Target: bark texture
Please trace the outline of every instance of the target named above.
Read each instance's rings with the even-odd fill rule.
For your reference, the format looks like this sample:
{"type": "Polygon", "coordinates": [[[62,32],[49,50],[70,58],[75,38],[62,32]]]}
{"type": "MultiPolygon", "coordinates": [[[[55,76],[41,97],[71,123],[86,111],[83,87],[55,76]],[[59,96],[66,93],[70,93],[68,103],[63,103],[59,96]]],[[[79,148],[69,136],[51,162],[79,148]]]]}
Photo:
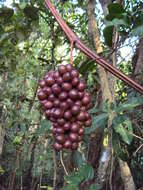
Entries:
{"type": "MultiPolygon", "coordinates": [[[[100,39],[97,23],[95,16],[95,0],[87,0],[87,4],[88,22],[89,35],[93,43],[93,47],[96,49],[97,53],[102,53],[103,51],[102,45],[100,39]]],[[[111,159],[111,142],[110,138],[108,144],[104,153],[105,156],[106,154],[106,158],[105,162],[102,162],[102,156],[100,161],[100,156],[99,151],[100,153],[101,151],[101,144],[99,144],[100,148],[100,151],[98,146],[98,150],[97,154],[99,154],[97,158],[97,155],[95,158],[97,159],[93,160],[92,158],[92,163],[94,160],[97,164],[98,161],[97,167],[99,164],[99,168],[98,173],[96,170],[98,177],[98,183],[99,183],[101,188],[106,181],[107,175],[106,177],[108,167],[111,159]]],[[[107,99],[109,102],[110,103],[114,101],[114,97],[109,84],[107,72],[100,66],[98,66],[98,71],[100,82],[102,93],[102,100],[105,102],[107,99]]],[[[109,119],[108,123],[108,127],[109,129],[112,123],[112,117],[113,119],[112,115],[109,119]]],[[[100,136],[102,140],[103,138],[103,134],[97,134],[94,136],[100,136]]],[[[93,152],[93,145],[91,148],[93,152]]],[[[98,141],[100,140],[97,137],[98,141]]],[[[99,129],[98,132],[99,133],[99,129]]]]}
{"type": "Polygon", "coordinates": [[[0,155],[1,157],[3,147],[3,143],[5,134],[5,129],[4,128],[5,122],[3,117],[3,113],[2,112],[3,108],[4,107],[0,106],[0,155]]]}
{"type": "Polygon", "coordinates": [[[136,80],[138,82],[141,84],[143,84],[143,39],[142,37],[139,41],[139,43],[136,49],[136,50],[135,54],[133,58],[133,76],[136,80]]]}
{"type": "MultiPolygon", "coordinates": [[[[110,132],[109,136],[109,140],[107,144],[107,147],[105,148],[104,155],[106,155],[106,158],[103,162],[101,157],[99,166],[98,175],[98,181],[101,189],[106,182],[108,176],[107,175],[107,171],[110,165],[111,159],[112,158],[113,160],[112,141],[112,133],[111,129],[112,121],[114,117],[114,113],[109,116],[108,124],[108,128],[110,132]]],[[[94,12],[95,10],[95,0],[87,0],[87,4],[88,22],[89,36],[93,42],[93,46],[96,50],[98,54],[103,52],[102,45],[100,39],[97,23],[94,12]]],[[[102,93],[102,98],[104,102],[108,99],[109,103],[114,102],[115,104],[115,84],[116,82],[111,74],[108,75],[107,73],[102,67],[98,66],[98,70],[100,81],[102,93]]],[[[125,190],[130,190],[128,189],[134,190],[134,186],[135,187],[131,173],[127,163],[122,161],[122,164],[120,164],[121,173],[122,180],[123,178],[124,185],[125,190]],[[125,170],[124,166],[126,166],[126,170],[128,171],[128,180],[124,180],[123,177],[125,176],[125,170]]],[[[109,0],[99,0],[101,4],[103,11],[104,15],[106,16],[108,12],[107,5],[112,2],[109,0]]],[[[115,66],[116,58],[116,54],[114,53],[112,57],[112,62],[115,66]]],[[[112,189],[112,170],[110,173],[110,189],[112,189]]],[[[114,40],[116,40],[117,36],[115,33],[115,37],[114,40]]],[[[119,0],[118,3],[119,3],[123,2],[119,0]]],[[[98,160],[99,162],[99,157],[98,160]]],[[[97,158],[96,161],[97,163],[97,158]]]]}
{"type": "Polygon", "coordinates": [[[127,190],[135,190],[135,185],[133,179],[131,175],[131,172],[129,167],[128,164],[120,159],[119,158],[119,163],[121,171],[121,175],[124,185],[124,189],[127,190]]]}

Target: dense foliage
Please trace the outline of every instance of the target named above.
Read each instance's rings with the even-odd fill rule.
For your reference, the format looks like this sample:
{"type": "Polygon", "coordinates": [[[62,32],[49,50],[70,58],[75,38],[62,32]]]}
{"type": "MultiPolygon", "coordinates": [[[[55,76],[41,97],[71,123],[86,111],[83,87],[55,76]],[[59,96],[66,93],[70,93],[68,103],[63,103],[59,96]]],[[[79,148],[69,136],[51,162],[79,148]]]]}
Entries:
{"type": "MultiPolygon", "coordinates": [[[[66,150],[62,152],[53,152],[53,139],[50,121],[45,118],[37,98],[37,92],[39,88],[39,80],[44,77],[47,71],[57,68],[59,64],[66,64],[70,62],[70,46],[67,38],[48,9],[46,8],[43,0],[33,0],[26,2],[17,2],[13,1],[11,7],[7,7],[6,3],[1,3],[0,12],[0,114],[0,127],[4,132],[2,146],[2,155],[0,155],[0,189],[6,189],[10,190],[15,189],[53,189],[67,190],[86,189],[94,190],[99,188],[97,173],[95,170],[97,163],[92,162],[91,157],[96,157],[97,150],[94,147],[92,140],[96,135],[97,130],[101,130],[103,143],[102,153],[106,147],[108,139],[112,131],[113,158],[114,157],[112,168],[109,168],[107,173],[112,172],[113,178],[112,183],[119,185],[121,178],[119,168],[118,157],[129,164],[136,188],[142,188],[143,170],[143,110],[143,99],[141,95],[125,85],[122,81],[117,80],[116,89],[116,103],[103,102],[101,92],[99,77],[96,63],[84,55],[78,50],[74,49],[73,54],[73,62],[75,67],[86,81],[91,97],[93,108],[89,110],[92,118],[92,124],[90,128],[86,128],[82,143],[80,143],[78,150],[74,151],[66,150]],[[111,131],[107,130],[107,123],[109,116],[114,113],[111,131]]],[[[105,17],[99,2],[96,3],[95,15],[104,49],[103,55],[107,60],[112,53],[116,51],[116,66],[125,73],[135,79],[138,73],[134,73],[136,66],[135,61],[138,57],[136,49],[143,35],[143,4],[139,1],[130,1],[126,0],[122,5],[114,2],[108,6],[109,14],[105,17]],[[113,48],[113,35],[114,31],[118,31],[119,37],[115,51],[113,48]],[[124,51],[130,51],[128,54],[124,51]]],[[[81,0],[58,1],[52,1],[56,8],[63,18],[72,29],[85,43],[92,47],[92,43],[88,35],[88,19],[86,2],[81,0]]],[[[143,75],[141,75],[139,82],[143,85],[143,75]]],[[[102,158],[106,160],[106,154],[102,158]]]]}

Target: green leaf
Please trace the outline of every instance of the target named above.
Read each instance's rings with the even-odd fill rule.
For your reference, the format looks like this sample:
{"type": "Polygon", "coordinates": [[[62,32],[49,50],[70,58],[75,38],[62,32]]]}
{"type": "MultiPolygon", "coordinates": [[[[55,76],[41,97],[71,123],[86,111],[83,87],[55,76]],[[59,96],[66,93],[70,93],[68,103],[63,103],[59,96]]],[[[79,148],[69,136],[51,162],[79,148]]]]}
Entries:
{"type": "Polygon", "coordinates": [[[121,25],[128,26],[128,23],[123,19],[115,18],[111,21],[107,21],[107,26],[116,26],[121,25]]]}
{"type": "Polygon", "coordinates": [[[142,36],[143,34],[143,25],[137,27],[131,31],[131,35],[140,36],[142,36]]]}
{"type": "Polygon", "coordinates": [[[106,125],[106,124],[108,117],[108,113],[103,113],[97,116],[93,117],[92,121],[92,125],[97,126],[95,125],[99,126],[106,125]]]}
{"type": "Polygon", "coordinates": [[[101,127],[105,127],[107,123],[108,117],[108,113],[103,113],[97,116],[92,117],[92,124],[90,128],[86,128],[85,133],[86,134],[90,134],[91,132],[95,132],[97,128],[101,127]]]}
{"type": "Polygon", "coordinates": [[[67,186],[60,189],[61,190],[78,190],[78,187],[77,186],[73,184],[71,184],[67,185],[67,186]]]}
{"type": "Polygon", "coordinates": [[[84,160],[83,161],[83,157],[81,153],[82,152],[76,151],[73,153],[73,159],[75,164],[78,168],[82,165],[84,160]]]}
{"type": "Polygon", "coordinates": [[[65,177],[65,178],[68,183],[78,185],[84,178],[84,176],[79,172],[72,172],[72,174],[68,176],[65,177]]]}
{"type": "Polygon", "coordinates": [[[92,184],[89,189],[90,190],[99,190],[99,186],[96,184],[92,184]]]}
{"type": "Polygon", "coordinates": [[[80,169],[80,173],[83,177],[84,176],[85,181],[86,180],[90,180],[93,179],[94,175],[94,170],[92,166],[87,164],[85,165],[83,165],[80,169]]]}
{"type": "Polygon", "coordinates": [[[46,120],[42,120],[41,123],[40,127],[41,126],[38,130],[37,133],[37,135],[39,135],[44,134],[46,131],[51,129],[51,125],[50,121],[45,119],[46,120]]]}
{"type": "Polygon", "coordinates": [[[135,18],[133,26],[131,33],[131,35],[137,35],[142,36],[143,34],[143,13],[141,13],[135,18]]]}
{"type": "Polygon", "coordinates": [[[98,113],[99,111],[99,109],[97,108],[93,108],[89,110],[90,115],[91,114],[98,113]]]}
{"type": "Polygon", "coordinates": [[[119,104],[116,110],[118,113],[125,111],[131,111],[136,107],[140,105],[140,103],[135,103],[129,104],[131,103],[128,103],[124,104],[119,104]]]}
{"type": "Polygon", "coordinates": [[[110,47],[112,47],[112,43],[113,33],[113,28],[115,27],[111,26],[109,26],[105,27],[105,29],[103,30],[103,34],[105,39],[105,43],[110,47]]]}
{"type": "Polygon", "coordinates": [[[117,134],[118,133],[121,137],[122,139],[125,143],[130,144],[132,140],[133,136],[131,135],[133,131],[132,126],[132,124],[130,120],[129,119],[125,120],[122,124],[121,122],[120,124],[116,126],[114,124],[114,128],[117,134]]]}
{"type": "Polygon", "coordinates": [[[108,8],[109,14],[121,14],[125,12],[125,10],[123,6],[124,5],[122,5],[118,3],[112,3],[108,5],[108,8]]]}
{"type": "Polygon", "coordinates": [[[80,67],[79,68],[79,72],[83,75],[88,74],[89,71],[91,71],[96,68],[95,63],[94,65],[95,61],[96,60],[91,60],[89,59],[83,62],[82,63],[80,67]]]}

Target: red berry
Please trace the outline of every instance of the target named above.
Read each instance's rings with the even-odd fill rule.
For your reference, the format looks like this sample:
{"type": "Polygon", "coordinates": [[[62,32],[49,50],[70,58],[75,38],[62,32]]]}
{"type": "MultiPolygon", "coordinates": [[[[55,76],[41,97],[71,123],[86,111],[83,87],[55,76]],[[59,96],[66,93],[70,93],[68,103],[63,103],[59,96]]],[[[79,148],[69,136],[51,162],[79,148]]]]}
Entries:
{"type": "Polygon", "coordinates": [[[78,96],[80,100],[81,99],[84,97],[84,92],[78,92],[78,96]]]}
{"type": "Polygon", "coordinates": [[[62,101],[66,99],[68,95],[66,92],[61,92],[59,96],[59,99],[62,101]]]}
{"type": "Polygon", "coordinates": [[[60,103],[59,99],[55,99],[53,103],[54,106],[56,107],[60,107],[60,103]]]}
{"type": "Polygon", "coordinates": [[[72,144],[70,140],[66,140],[63,146],[64,146],[64,148],[68,149],[69,148],[70,149],[72,144]]]}
{"type": "Polygon", "coordinates": [[[60,75],[58,71],[55,71],[54,73],[54,77],[56,80],[59,76],[60,78],[60,75]]]}
{"type": "Polygon", "coordinates": [[[66,120],[70,120],[72,117],[72,115],[70,111],[69,110],[64,113],[64,117],[66,120]]]}
{"type": "Polygon", "coordinates": [[[55,84],[52,86],[52,90],[54,94],[55,95],[57,95],[55,96],[59,95],[60,91],[61,93],[61,88],[57,85],[59,84],[55,84]]]}
{"type": "Polygon", "coordinates": [[[69,97],[73,100],[76,100],[78,97],[78,91],[76,89],[72,89],[69,93],[69,97]]]}
{"type": "Polygon", "coordinates": [[[58,68],[58,70],[61,75],[65,73],[66,73],[66,66],[64,65],[60,65],[58,68]]]}
{"type": "Polygon", "coordinates": [[[62,149],[64,147],[62,145],[56,142],[54,144],[54,149],[58,151],[62,149]]]}
{"type": "Polygon", "coordinates": [[[65,111],[66,110],[70,107],[69,106],[66,102],[62,102],[61,104],[60,102],[60,108],[65,111]]]}
{"type": "Polygon", "coordinates": [[[73,66],[71,64],[67,64],[66,66],[66,70],[69,72],[71,72],[73,70],[73,66]]]}
{"type": "Polygon", "coordinates": [[[78,141],[78,135],[75,133],[70,133],[69,137],[72,142],[74,142],[78,141]]]}
{"type": "Polygon", "coordinates": [[[79,77],[79,74],[77,70],[73,69],[71,72],[71,74],[72,78],[79,77]]]}
{"type": "Polygon", "coordinates": [[[56,141],[62,144],[65,142],[65,139],[64,135],[60,134],[61,135],[57,135],[55,139],[56,139],[56,141]]]}
{"type": "Polygon", "coordinates": [[[72,150],[76,150],[78,147],[78,143],[72,143],[72,148],[71,146],[72,150]]]}
{"type": "Polygon", "coordinates": [[[44,105],[45,109],[49,109],[53,107],[53,103],[49,101],[47,101],[44,105]]]}
{"type": "Polygon", "coordinates": [[[78,132],[79,135],[83,135],[84,133],[84,128],[80,128],[78,132]]]}
{"type": "Polygon", "coordinates": [[[50,87],[44,87],[43,90],[44,93],[48,96],[52,94],[52,91],[50,87]]]}
{"type": "Polygon", "coordinates": [[[47,86],[52,86],[54,83],[55,82],[53,77],[49,76],[49,77],[45,79],[47,86]]]}
{"type": "Polygon", "coordinates": [[[71,131],[74,133],[78,132],[79,131],[79,127],[77,123],[72,123],[71,127],[71,131]]]}
{"type": "Polygon", "coordinates": [[[62,77],[58,77],[56,80],[56,82],[58,85],[62,85],[63,81],[62,77]]]}
{"type": "Polygon", "coordinates": [[[86,120],[85,116],[85,112],[83,111],[81,111],[77,117],[78,120],[81,121],[85,121],[86,120]]]}
{"type": "Polygon", "coordinates": [[[56,131],[57,134],[63,134],[64,132],[63,128],[57,128],[56,131]]]}
{"type": "Polygon", "coordinates": [[[49,120],[51,113],[51,111],[50,110],[46,110],[45,112],[47,120],[48,118],[49,120]]]}
{"type": "Polygon", "coordinates": [[[53,116],[56,120],[57,119],[62,117],[62,113],[61,109],[58,108],[54,110],[56,111],[53,112],[53,116]]]}
{"type": "Polygon", "coordinates": [[[46,95],[43,91],[39,91],[38,94],[38,99],[40,100],[44,100],[48,97],[46,95]]]}
{"type": "Polygon", "coordinates": [[[63,83],[62,88],[63,90],[68,92],[69,91],[72,89],[72,85],[71,84],[66,82],[67,83],[63,83]]]}
{"type": "Polygon", "coordinates": [[[74,105],[71,109],[72,116],[73,115],[77,115],[80,111],[80,106],[76,105],[74,105]]]}
{"type": "Polygon", "coordinates": [[[62,118],[61,118],[57,120],[57,123],[62,126],[63,125],[65,124],[65,120],[62,118]]]}
{"type": "Polygon", "coordinates": [[[90,103],[90,97],[88,96],[84,96],[84,98],[82,99],[82,103],[85,107],[86,106],[90,103]]]}
{"type": "Polygon", "coordinates": [[[82,80],[81,80],[78,85],[77,88],[79,91],[84,91],[86,86],[84,81],[82,80]]]}
{"type": "Polygon", "coordinates": [[[63,81],[66,82],[70,81],[71,80],[71,76],[69,72],[66,72],[63,76],[63,81]]]}
{"type": "Polygon", "coordinates": [[[70,108],[71,107],[72,107],[74,103],[69,97],[66,102],[70,108]]]}
{"type": "Polygon", "coordinates": [[[70,123],[71,122],[66,122],[63,127],[64,130],[67,131],[69,130],[71,126],[70,123]]]}
{"type": "Polygon", "coordinates": [[[54,102],[55,101],[55,97],[52,93],[50,96],[49,94],[48,100],[54,102]]]}
{"type": "Polygon", "coordinates": [[[72,84],[74,87],[78,85],[79,81],[78,77],[75,77],[74,79],[73,77],[72,84]]]}
{"type": "Polygon", "coordinates": [[[39,84],[41,88],[43,88],[47,85],[46,84],[45,80],[40,80],[39,84]]]}
{"type": "Polygon", "coordinates": [[[80,100],[78,100],[74,103],[77,105],[81,107],[82,104],[80,100]]]}
{"type": "Polygon", "coordinates": [[[86,127],[90,127],[92,122],[92,120],[90,119],[86,121],[85,124],[86,127]]]}

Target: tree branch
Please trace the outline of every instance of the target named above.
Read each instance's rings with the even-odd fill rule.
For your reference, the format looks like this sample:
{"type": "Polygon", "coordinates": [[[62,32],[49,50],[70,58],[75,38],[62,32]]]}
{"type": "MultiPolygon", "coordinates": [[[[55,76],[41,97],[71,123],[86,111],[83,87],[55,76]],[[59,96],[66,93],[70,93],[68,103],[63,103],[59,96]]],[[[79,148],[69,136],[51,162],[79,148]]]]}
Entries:
{"type": "Polygon", "coordinates": [[[131,87],[135,89],[135,90],[139,92],[143,95],[143,86],[140,85],[126,75],[124,74],[119,70],[115,67],[108,63],[102,58],[95,53],[95,52],[91,50],[80,41],[80,40],[74,33],[67,25],[59,15],[54,7],[50,1],[51,0],[45,0],[45,2],[47,6],[50,10],[65,33],[70,41],[70,42],[74,42],[75,47],[79,49],[85,54],[89,57],[96,61],[97,65],[98,64],[111,73],[115,76],[122,80],[123,81],[131,87]]]}

